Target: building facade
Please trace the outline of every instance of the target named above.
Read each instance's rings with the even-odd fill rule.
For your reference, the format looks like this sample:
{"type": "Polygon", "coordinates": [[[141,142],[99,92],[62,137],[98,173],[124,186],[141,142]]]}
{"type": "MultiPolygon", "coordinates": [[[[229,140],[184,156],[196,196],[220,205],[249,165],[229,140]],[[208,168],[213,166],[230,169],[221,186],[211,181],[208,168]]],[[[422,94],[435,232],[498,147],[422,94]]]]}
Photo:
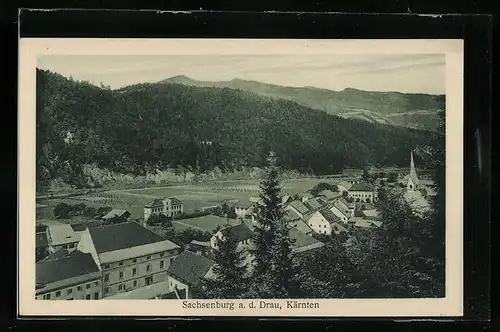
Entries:
{"type": "Polygon", "coordinates": [[[174,197],[164,198],[162,199],[158,198],[151,201],[144,206],[144,221],[147,221],[151,215],[156,214],[162,214],[168,217],[173,217],[182,214],[184,211],[182,202],[174,197]]]}
{"type": "Polygon", "coordinates": [[[90,253],[98,265],[102,273],[102,279],[103,297],[129,291],[163,281],[167,279],[167,270],[174,259],[179,253],[181,248],[172,242],[163,238],[135,222],[122,223],[86,229],[77,248],[83,252],[90,253]]]}
{"type": "Polygon", "coordinates": [[[35,277],[36,281],[35,292],[35,299],[46,300],[99,300],[102,296],[101,272],[90,254],[86,254],[78,251],[74,251],[61,257],[52,258],[50,256],[36,263],[36,270],[35,277]]]}

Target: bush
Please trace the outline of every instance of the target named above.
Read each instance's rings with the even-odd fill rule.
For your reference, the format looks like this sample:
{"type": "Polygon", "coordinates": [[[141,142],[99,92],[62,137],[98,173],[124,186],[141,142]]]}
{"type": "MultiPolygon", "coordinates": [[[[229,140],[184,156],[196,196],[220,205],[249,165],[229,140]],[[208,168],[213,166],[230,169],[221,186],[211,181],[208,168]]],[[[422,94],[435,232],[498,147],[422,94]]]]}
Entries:
{"type": "Polygon", "coordinates": [[[167,215],[161,214],[153,214],[147,219],[146,224],[149,225],[164,225],[162,224],[170,223],[170,225],[172,225],[171,220],[172,218],[165,216],[167,215]]]}
{"type": "Polygon", "coordinates": [[[90,218],[95,217],[97,213],[96,209],[92,207],[86,207],[83,211],[83,216],[90,218]]]}
{"type": "Polygon", "coordinates": [[[71,210],[71,206],[63,202],[61,202],[54,207],[53,212],[54,216],[59,219],[63,218],[69,218],[71,210]]]}
{"type": "Polygon", "coordinates": [[[311,193],[314,197],[315,196],[324,190],[329,190],[337,193],[338,189],[337,185],[322,182],[313,187],[312,191],[311,189],[311,193]]]}

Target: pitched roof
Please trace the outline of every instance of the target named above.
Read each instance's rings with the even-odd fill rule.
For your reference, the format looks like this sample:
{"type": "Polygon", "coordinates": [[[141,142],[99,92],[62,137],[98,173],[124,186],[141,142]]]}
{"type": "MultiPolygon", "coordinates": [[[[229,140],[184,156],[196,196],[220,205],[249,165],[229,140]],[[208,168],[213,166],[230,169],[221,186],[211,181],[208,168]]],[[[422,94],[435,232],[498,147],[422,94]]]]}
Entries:
{"type": "Polygon", "coordinates": [[[372,209],[368,210],[363,210],[362,213],[365,217],[377,217],[379,216],[379,212],[375,209],[372,209]]]}
{"type": "Polygon", "coordinates": [[[182,205],[182,201],[181,201],[178,199],[174,197],[170,197],[169,199],[170,199],[172,205],[182,205]]]}
{"type": "Polygon", "coordinates": [[[122,209],[114,209],[112,210],[102,217],[102,219],[110,219],[116,217],[122,217],[127,214],[131,214],[127,211],[122,209]]]}
{"type": "Polygon", "coordinates": [[[340,224],[341,223],[335,222],[330,224],[335,233],[347,232],[347,229],[340,224]]]}
{"type": "Polygon", "coordinates": [[[36,248],[43,248],[48,246],[48,242],[47,235],[45,232],[38,232],[40,233],[36,233],[36,248]]]}
{"type": "Polygon", "coordinates": [[[175,278],[176,277],[181,279],[180,281],[188,283],[191,286],[197,286],[200,281],[207,273],[214,264],[212,260],[187,250],[185,250],[176,257],[171,264],[167,271],[171,275],[175,278]]]}
{"type": "Polygon", "coordinates": [[[88,228],[93,241],[97,254],[144,245],[164,241],[164,239],[160,236],[146,228],[135,222],[127,222],[116,224],[98,227],[88,228]]]}
{"type": "Polygon", "coordinates": [[[309,199],[314,197],[311,193],[307,192],[303,193],[301,196],[302,198],[306,198],[309,199]]]}
{"type": "Polygon", "coordinates": [[[371,192],[375,191],[375,190],[374,186],[364,181],[360,181],[352,186],[350,189],[350,191],[367,191],[371,192]]]}
{"type": "Polygon", "coordinates": [[[326,208],[319,211],[323,216],[330,224],[342,221],[330,210],[331,209],[326,208]]]}
{"type": "Polygon", "coordinates": [[[291,197],[289,195],[285,195],[283,196],[282,197],[282,204],[286,204],[289,200],[291,197]]]}
{"type": "Polygon", "coordinates": [[[290,222],[290,226],[299,231],[305,234],[310,234],[312,231],[312,229],[308,226],[306,222],[300,219],[295,219],[290,222]]]}
{"type": "Polygon", "coordinates": [[[58,259],[63,258],[70,255],[70,253],[65,249],[61,247],[59,248],[51,254],[43,259],[44,261],[58,259]]]}
{"type": "Polygon", "coordinates": [[[156,198],[151,201],[145,204],[146,209],[147,208],[152,207],[158,207],[163,206],[163,202],[162,199],[158,198],[156,198]]]}
{"type": "Polygon", "coordinates": [[[308,235],[307,235],[300,231],[295,229],[290,229],[290,238],[294,240],[294,242],[291,247],[292,248],[292,252],[296,253],[297,252],[301,252],[317,248],[324,246],[324,243],[323,243],[308,235]]]}
{"type": "Polygon", "coordinates": [[[253,232],[249,229],[247,225],[243,224],[241,224],[234,226],[225,228],[221,230],[221,233],[236,242],[240,242],[249,239],[253,237],[253,232]]]}
{"type": "Polygon", "coordinates": [[[307,203],[311,208],[311,209],[315,210],[319,208],[323,205],[317,198],[312,198],[307,201],[307,203]]]}
{"type": "Polygon", "coordinates": [[[285,213],[285,218],[286,218],[290,221],[296,220],[300,220],[300,217],[295,211],[291,210],[286,210],[285,213]]]}
{"type": "Polygon", "coordinates": [[[373,226],[374,225],[370,222],[361,218],[357,217],[355,217],[354,219],[353,217],[354,225],[354,226],[364,228],[369,228],[373,226]]]}
{"type": "Polygon", "coordinates": [[[321,196],[327,199],[327,200],[331,200],[337,197],[341,196],[342,195],[338,192],[334,192],[330,190],[327,189],[322,191],[317,195],[320,196],[321,196]]]}
{"type": "Polygon", "coordinates": [[[338,186],[342,186],[343,187],[347,190],[350,190],[352,186],[349,182],[345,181],[343,181],[339,183],[338,186]]]}
{"type": "Polygon", "coordinates": [[[58,259],[42,260],[36,263],[36,271],[35,276],[36,280],[36,284],[46,284],[63,280],[82,276],[93,273],[99,272],[99,268],[94,261],[91,254],[86,254],[75,250],[74,252],[64,257],[58,259]]]}
{"type": "Polygon", "coordinates": [[[339,197],[338,200],[340,202],[347,206],[349,208],[353,208],[355,207],[355,203],[353,202],[349,202],[343,197],[339,197]]]}
{"type": "Polygon", "coordinates": [[[334,208],[339,211],[344,215],[347,217],[349,217],[350,213],[348,209],[347,209],[342,205],[338,203],[340,202],[335,202],[329,209],[334,208]]]}
{"type": "Polygon", "coordinates": [[[289,205],[298,211],[298,212],[303,214],[309,211],[309,210],[302,202],[298,200],[293,200],[289,205]]]}
{"type": "Polygon", "coordinates": [[[50,241],[52,245],[59,245],[76,242],[80,241],[80,233],[75,232],[69,224],[57,224],[55,225],[50,225],[49,228],[50,241]]]}
{"type": "Polygon", "coordinates": [[[74,224],[71,225],[72,229],[76,232],[80,232],[85,230],[87,228],[93,227],[97,227],[102,226],[102,221],[94,221],[90,222],[86,222],[82,223],[74,224]]]}

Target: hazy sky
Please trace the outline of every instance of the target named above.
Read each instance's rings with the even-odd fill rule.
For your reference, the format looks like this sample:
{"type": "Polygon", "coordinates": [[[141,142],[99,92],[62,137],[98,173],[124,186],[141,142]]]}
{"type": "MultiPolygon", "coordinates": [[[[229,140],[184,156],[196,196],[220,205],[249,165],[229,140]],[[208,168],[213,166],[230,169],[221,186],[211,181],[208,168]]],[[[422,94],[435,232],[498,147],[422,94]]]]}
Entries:
{"type": "Polygon", "coordinates": [[[341,90],[345,88],[354,88],[371,91],[394,91],[420,93],[445,94],[445,54],[375,55],[329,55],[258,55],[244,56],[164,55],[146,55],[142,56],[130,55],[75,55],[45,56],[38,59],[38,68],[47,69],[78,80],[85,80],[97,85],[101,83],[116,88],[143,82],[156,82],[177,75],[184,75],[197,80],[216,81],[225,81],[237,78],[287,86],[310,86],[335,90],[341,90]]]}

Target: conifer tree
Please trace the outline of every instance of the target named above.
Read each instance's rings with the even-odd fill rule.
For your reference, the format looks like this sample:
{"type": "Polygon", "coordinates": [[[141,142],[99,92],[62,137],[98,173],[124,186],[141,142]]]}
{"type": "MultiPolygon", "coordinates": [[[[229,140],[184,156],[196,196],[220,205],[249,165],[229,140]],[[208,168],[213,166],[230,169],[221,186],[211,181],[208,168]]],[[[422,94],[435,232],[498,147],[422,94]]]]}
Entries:
{"type": "Polygon", "coordinates": [[[202,280],[202,285],[203,293],[206,298],[221,299],[233,299],[242,298],[246,292],[247,286],[246,276],[247,270],[247,265],[245,262],[245,254],[238,248],[237,243],[227,236],[216,240],[216,249],[213,249],[213,258],[215,263],[213,268],[214,278],[202,280]]]}

